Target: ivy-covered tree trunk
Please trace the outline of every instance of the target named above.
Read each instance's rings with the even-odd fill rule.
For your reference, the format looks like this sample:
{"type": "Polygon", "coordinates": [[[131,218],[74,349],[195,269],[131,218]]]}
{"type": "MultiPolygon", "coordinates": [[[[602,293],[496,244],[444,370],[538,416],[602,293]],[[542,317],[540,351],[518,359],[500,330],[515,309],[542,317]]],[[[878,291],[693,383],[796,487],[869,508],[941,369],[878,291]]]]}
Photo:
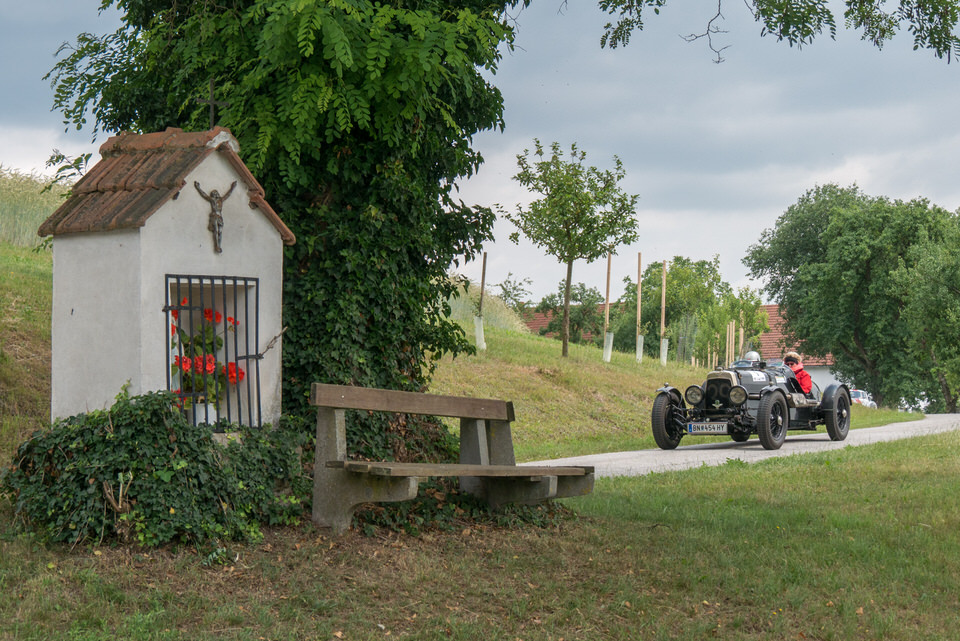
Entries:
{"type": "MultiPolygon", "coordinates": [[[[456,291],[445,275],[450,264],[475,255],[492,234],[492,212],[454,200],[455,181],[473,173],[483,160],[470,146],[474,132],[502,126],[502,96],[480,73],[497,69],[500,45],[513,39],[502,11],[523,2],[478,0],[375,3],[314,0],[230,0],[219,4],[168,0],[116,0],[127,12],[126,24],[118,33],[102,37],[81,35],[75,50],[50,73],[57,90],[56,105],[78,126],[91,109],[101,130],[155,131],[172,125],[195,131],[208,127],[208,109],[196,100],[206,97],[212,77],[222,106],[218,124],[229,128],[240,142],[242,156],[264,187],[267,198],[299,240],[285,254],[284,410],[309,416],[308,395],[311,382],[326,382],[422,391],[439,356],[471,349],[461,328],[446,319],[446,297],[456,291]]],[[[415,434],[412,425],[368,422],[349,443],[360,455],[410,457],[444,443],[441,433],[415,434]]]]}

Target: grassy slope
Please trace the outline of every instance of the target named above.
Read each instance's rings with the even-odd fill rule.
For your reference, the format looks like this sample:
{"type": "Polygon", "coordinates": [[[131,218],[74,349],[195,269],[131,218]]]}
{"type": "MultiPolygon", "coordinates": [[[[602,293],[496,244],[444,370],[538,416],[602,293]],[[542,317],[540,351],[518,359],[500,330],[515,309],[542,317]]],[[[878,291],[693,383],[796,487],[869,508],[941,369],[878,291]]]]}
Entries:
{"type": "MultiPolygon", "coordinates": [[[[960,504],[950,498],[958,495],[960,434],[947,434],[813,455],[789,457],[752,465],[742,463],[629,479],[600,479],[592,496],[565,501],[581,515],[549,530],[475,528],[413,537],[364,538],[354,534],[332,541],[308,526],[271,530],[261,544],[231,546],[224,565],[205,566],[195,550],[44,546],[13,529],[10,507],[0,502],[0,639],[71,639],[81,641],[124,639],[517,639],[541,641],[563,639],[867,639],[904,640],[954,638],[960,590],[960,504]]],[[[662,370],[654,362],[638,366],[628,356],[603,366],[596,350],[576,348],[570,361],[560,361],[556,342],[489,331],[487,353],[441,365],[436,391],[513,398],[520,418],[516,432],[521,453],[572,453],[585,444],[642,446],[649,441],[649,400],[664,377],[677,382],[699,378],[702,373],[686,368],[662,370]],[[554,438],[560,446],[538,444],[554,438]]],[[[0,424],[0,458],[9,460],[15,443],[46,416],[50,259],[0,245],[0,290],[3,420],[0,424]]],[[[857,413],[858,426],[883,414],[857,413]]]]}
{"type": "Polygon", "coordinates": [[[38,428],[48,419],[50,391],[49,373],[50,361],[51,257],[49,252],[37,254],[29,250],[0,243],[0,454],[5,458],[11,454],[15,444],[32,431],[38,428]]]}

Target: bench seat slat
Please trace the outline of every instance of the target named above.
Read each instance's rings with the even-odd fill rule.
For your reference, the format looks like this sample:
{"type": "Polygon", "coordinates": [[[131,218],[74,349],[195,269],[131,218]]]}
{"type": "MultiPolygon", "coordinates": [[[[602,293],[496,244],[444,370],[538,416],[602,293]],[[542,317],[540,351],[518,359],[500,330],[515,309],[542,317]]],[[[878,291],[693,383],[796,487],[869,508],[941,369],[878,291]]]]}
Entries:
{"type": "Polygon", "coordinates": [[[381,476],[400,477],[457,476],[482,477],[503,477],[532,478],[546,476],[583,476],[593,471],[592,467],[568,466],[519,466],[497,465],[447,464],[380,462],[356,461],[348,460],[346,461],[328,461],[326,467],[337,467],[348,471],[381,476]]]}

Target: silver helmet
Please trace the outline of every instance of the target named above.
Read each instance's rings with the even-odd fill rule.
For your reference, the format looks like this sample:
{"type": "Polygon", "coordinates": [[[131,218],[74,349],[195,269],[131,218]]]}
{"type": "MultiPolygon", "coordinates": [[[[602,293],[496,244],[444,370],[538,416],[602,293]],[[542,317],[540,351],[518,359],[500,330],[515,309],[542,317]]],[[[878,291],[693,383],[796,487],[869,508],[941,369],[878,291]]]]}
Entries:
{"type": "Polygon", "coordinates": [[[759,353],[755,351],[750,351],[745,354],[744,359],[752,362],[761,360],[761,357],[759,353]]]}

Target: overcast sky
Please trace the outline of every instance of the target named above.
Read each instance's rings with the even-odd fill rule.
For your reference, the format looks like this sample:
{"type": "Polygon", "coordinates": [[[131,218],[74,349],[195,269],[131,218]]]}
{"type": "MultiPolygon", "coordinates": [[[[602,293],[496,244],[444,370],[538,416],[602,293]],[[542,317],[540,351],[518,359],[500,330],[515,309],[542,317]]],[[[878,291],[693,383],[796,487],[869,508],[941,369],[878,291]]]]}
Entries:
{"type": "MultiPolygon", "coordinates": [[[[719,254],[724,279],[736,286],[751,284],[741,261],[748,247],[807,189],[829,182],[858,185],[868,194],[910,199],[921,196],[954,212],[960,207],[960,169],[956,160],[960,142],[960,63],[949,64],[924,51],[912,51],[908,33],[879,51],[841,27],[835,42],[824,37],[802,51],[759,35],[760,29],[740,0],[724,2],[724,62],[718,65],[704,43],[685,43],[680,36],[702,29],[717,8],[716,0],[674,0],[623,48],[608,51],[599,47],[605,17],[594,0],[534,0],[532,7],[516,13],[517,49],[505,54],[494,82],[504,93],[506,130],[478,135],[475,142],[487,161],[479,174],[462,186],[460,196],[465,202],[514,208],[532,196],[512,180],[517,156],[538,137],[544,144],[577,142],[590,164],[610,169],[613,154],[622,158],[627,176],[621,186],[639,196],[640,241],[614,255],[612,297],[620,295],[624,275],[636,279],[638,251],[645,265],[680,255],[703,260],[719,254]]],[[[54,146],[72,154],[96,149],[105,137],[92,144],[90,131],[65,134],[59,114],[51,112],[52,90],[42,76],[54,65],[56,48],[82,31],[110,32],[120,23],[116,14],[98,16],[99,0],[0,0],[0,53],[4,99],[0,101],[0,165],[39,173],[54,146]]],[[[487,287],[508,277],[531,279],[531,298],[537,300],[556,289],[565,268],[535,246],[510,244],[511,224],[501,220],[488,250],[487,287]]],[[[574,264],[574,280],[605,290],[606,260],[574,264]]],[[[481,266],[477,260],[459,270],[479,283],[481,266]]]]}

